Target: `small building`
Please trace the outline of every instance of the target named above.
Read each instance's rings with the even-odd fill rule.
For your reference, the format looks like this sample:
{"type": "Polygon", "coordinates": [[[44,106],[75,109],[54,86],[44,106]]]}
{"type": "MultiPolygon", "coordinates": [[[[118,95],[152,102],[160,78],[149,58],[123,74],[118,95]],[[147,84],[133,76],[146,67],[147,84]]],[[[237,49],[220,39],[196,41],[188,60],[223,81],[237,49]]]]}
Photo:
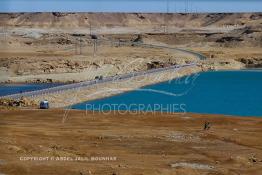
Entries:
{"type": "Polygon", "coordinates": [[[42,101],[40,103],[40,109],[49,109],[49,102],[46,100],[42,101]]]}

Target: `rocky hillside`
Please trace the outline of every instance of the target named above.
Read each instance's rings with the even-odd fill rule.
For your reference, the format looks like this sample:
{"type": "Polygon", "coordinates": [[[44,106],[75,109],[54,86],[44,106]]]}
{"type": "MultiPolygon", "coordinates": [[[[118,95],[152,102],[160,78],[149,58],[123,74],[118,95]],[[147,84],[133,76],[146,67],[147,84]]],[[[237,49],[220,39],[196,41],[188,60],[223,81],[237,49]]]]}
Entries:
{"type": "Polygon", "coordinates": [[[167,24],[171,25],[178,27],[196,27],[219,26],[242,25],[247,25],[249,26],[254,24],[257,25],[262,23],[262,13],[224,13],[202,14],[189,14],[179,13],[175,14],[153,13],[64,13],[54,12],[52,13],[20,13],[0,14],[0,25],[11,26],[49,27],[63,27],[67,28],[74,27],[87,27],[91,25],[100,27],[104,26],[108,27],[117,26],[127,26],[150,25],[159,25],[169,23],[167,24]]]}
{"type": "Polygon", "coordinates": [[[72,82],[93,79],[98,75],[105,76],[111,76],[119,74],[150,69],[160,67],[191,62],[197,60],[192,55],[179,52],[175,52],[167,49],[151,49],[143,47],[135,47],[132,45],[121,45],[120,42],[128,42],[133,41],[159,45],[166,45],[171,47],[182,48],[200,53],[204,55],[208,58],[207,62],[201,62],[202,70],[211,69],[239,69],[245,67],[261,67],[262,63],[262,13],[222,13],[182,14],[146,13],[54,13],[0,13],[0,82],[72,82]],[[95,50],[93,38],[99,38],[96,49],[95,50]],[[139,64],[135,63],[139,60],[139,64]]]}

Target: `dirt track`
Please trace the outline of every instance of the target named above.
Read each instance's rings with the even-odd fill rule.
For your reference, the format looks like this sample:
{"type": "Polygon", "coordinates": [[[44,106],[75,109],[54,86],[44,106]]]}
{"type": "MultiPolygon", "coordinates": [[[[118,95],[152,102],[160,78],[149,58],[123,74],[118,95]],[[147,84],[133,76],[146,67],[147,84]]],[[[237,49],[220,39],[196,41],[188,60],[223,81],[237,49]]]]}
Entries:
{"type": "Polygon", "coordinates": [[[243,118],[189,114],[184,115],[172,114],[140,114],[134,115],[128,114],[124,115],[116,114],[104,115],[100,114],[86,113],[82,111],[69,111],[67,121],[63,124],[62,120],[65,110],[49,110],[45,111],[35,110],[5,110],[1,109],[0,116],[0,174],[71,174],[69,175],[94,174],[108,175],[117,174],[170,174],[174,175],[185,174],[189,175],[220,174],[232,175],[241,174],[259,175],[262,174],[262,140],[260,139],[262,135],[262,119],[258,118],[243,118]],[[75,161],[58,161],[50,160],[51,158],[61,157],[72,158],[79,157],[83,158],[87,157],[90,160],[75,161]],[[49,160],[39,161],[24,161],[24,158],[33,157],[48,157],[49,160]],[[205,121],[211,122],[211,129],[208,131],[203,131],[203,125],[205,121]],[[117,160],[101,160],[91,161],[92,157],[101,158],[110,157],[117,160]]]}

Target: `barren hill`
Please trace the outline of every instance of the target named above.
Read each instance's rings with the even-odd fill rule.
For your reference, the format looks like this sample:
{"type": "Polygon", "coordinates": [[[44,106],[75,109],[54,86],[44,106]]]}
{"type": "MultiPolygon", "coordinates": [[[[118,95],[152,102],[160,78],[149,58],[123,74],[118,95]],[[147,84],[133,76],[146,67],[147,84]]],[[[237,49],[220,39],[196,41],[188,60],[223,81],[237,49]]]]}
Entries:
{"type": "Polygon", "coordinates": [[[174,14],[154,13],[64,13],[54,12],[52,13],[18,13],[0,14],[0,25],[11,26],[19,26],[42,27],[60,27],[64,28],[79,27],[87,27],[91,25],[98,27],[127,26],[133,27],[141,25],[156,25],[167,24],[172,25],[178,27],[204,27],[208,26],[239,25],[247,25],[260,24],[261,26],[262,20],[262,13],[214,13],[210,14],[206,13],[200,14],[190,14],[178,13],[174,14]]]}
{"type": "Polygon", "coordinates": [[[166,14],[162,13],[64,13],[55,12],[51,13],[4,13],[0,14],[0,82],[37,82],[56,81],[63,82],[82,81],[88,79],[92,79],[99,74],[104,76],[150,69],[155,67],[186,63],[196,61],[192,55],[172,51],[165,49],[153,49],[113,44],[112,41],[115,43],[135,41],[139,35],[144,43],[160,45],[166,45],[177,48],[182,48],[200,53],[209,58],[206,63],[199,63],[204,65],[204,70],[209,69],[237,69],[241,68],[245,65],[249,67],[261,67],[262,63],[262,13],[210,13],[192,14],[178,13],[174,14],[170,13],[166,14]],[[101,39],[98,44],[98,50],[94,52],[92,36],[101,39]],[[135,60],[142,60],[142,63],[133,65],[127,69],[126,65],[135,60]],[[82,76],[91,70],[93,77],[82,76]]]}

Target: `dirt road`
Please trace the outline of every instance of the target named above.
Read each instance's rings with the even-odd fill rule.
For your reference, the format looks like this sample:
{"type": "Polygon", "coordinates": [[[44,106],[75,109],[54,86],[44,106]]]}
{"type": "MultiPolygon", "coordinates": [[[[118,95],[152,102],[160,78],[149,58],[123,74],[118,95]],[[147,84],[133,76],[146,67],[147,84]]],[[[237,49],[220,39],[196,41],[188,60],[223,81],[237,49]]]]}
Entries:
{"type": "Polygon", "coordinates": [[[69,111],[66,122],[62,123],[65,110],[61,109],[44,111],[38,110],[9,110],[1,109],[0,114],[0,174],[63,174],[78,175],[99,174],[103,175],[124,174],[167,174],[178,175],[182,174],[195,175],[215,174],[220,175],[243,174],[257,175],[262,174],[262,125],[262,118],[247,118],[229,117],[192,114],[164,114],[158,113],[138,114],[134,115],[130,114],[121,115],[112,113],[108,115],[81,111],[69,111]],[[211,122],[211,129],[207,131],[202,130],[205,121],[211,122]]]}

